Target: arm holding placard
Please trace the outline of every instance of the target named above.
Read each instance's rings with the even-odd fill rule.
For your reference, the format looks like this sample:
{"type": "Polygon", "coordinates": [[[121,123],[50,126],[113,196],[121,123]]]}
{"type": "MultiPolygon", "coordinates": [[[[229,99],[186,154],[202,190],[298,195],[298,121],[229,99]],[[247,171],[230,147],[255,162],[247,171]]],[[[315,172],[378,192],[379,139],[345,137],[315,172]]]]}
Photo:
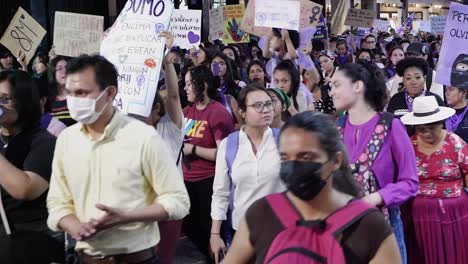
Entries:
{"type": "Polygon", "coordinates": [[[294,60],[298,58],[297,53],[293,44],[290,38],[289,33],[287,29],[282,29],[281,33],[282,35],[283,41],[285,42],[287,50],[287,52],[291,60],[294,60]]]}
{"type": "Polygon", "coordinates": [[[272,57],[272,52],[270,50],[270,42],[273,36],[273,32],[274,31],[270,30],[266,37],[265,46],[260,48],[262,48],[262,54],[264,58],[269,59],[272,57]]]}
{"type": "MultiPolygon", "coordinates": [[[[167,90],[168,97],[166,107],[167,112],[172,122],[180,129],[182,129],[182,119],[183,115],[182,108],[180,100],[177,74],[174,67],[173,63],[169,59],[168,55],[166,55],[163,60],[167,90]]],[[[174,40],[173,36],[170,32],[166,32],[161,33],[160,37],[166,37],[166,45],[167,49],[171,50],[174,40]]]]}
{"type": "Polygon", "coordinates": [[[25,72],[29,71],[27,69],[26,57],[26,53],[22,53],[20,49],[18,52],[18,54],[16,58],[18,62],[21,66],[21,70],[25,71],[25,72]]]}

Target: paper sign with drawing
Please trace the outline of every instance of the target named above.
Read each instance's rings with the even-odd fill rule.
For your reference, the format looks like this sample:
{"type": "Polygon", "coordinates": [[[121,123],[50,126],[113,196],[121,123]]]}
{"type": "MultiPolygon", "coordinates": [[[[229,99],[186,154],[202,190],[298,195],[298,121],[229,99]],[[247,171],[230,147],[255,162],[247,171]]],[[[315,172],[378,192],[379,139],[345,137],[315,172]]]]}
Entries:
{"type": "Polygon", "coordinates": [[[201,40],[201,10],[185,10],[175,9],[172,16],[171,20],[170,29],[174,37],[174,46],[178,46],[184,49],[189,49],[194,46],[199,47],[201,40]]]}
{"type": "Polygon", "coordinates": [[[101,47],[101,54],[115,65],[119,73],[118,80],[119,88],[119,92],[114,100],[114,105],[123,112],[146,116],[150,114],[153,102],[157,89],[165,45],[165,39],[158,35],[164,30],[168,30],[169,24],[174,7],[170,0],[160,0],[154,2],[153,6],[135,5],[135,1],[128,1],[110,31],[107,37],[103,40],[101,47]]]}

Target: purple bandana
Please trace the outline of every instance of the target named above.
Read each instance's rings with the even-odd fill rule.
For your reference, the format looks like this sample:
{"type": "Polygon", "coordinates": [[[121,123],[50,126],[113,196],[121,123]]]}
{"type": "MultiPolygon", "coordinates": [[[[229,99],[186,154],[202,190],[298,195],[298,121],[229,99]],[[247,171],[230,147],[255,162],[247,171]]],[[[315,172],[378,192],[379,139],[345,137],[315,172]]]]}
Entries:
{"type": "MultiPolygon", "coordinates": [[[[409,112],[413,112],[413,106],[414,98],[413,98],[406,92],[405,91],[405,96],[407,107],[408,105],[408,110],[409,112]]],[[[415,97],[415,98],[421,96],[425,96],[425,90],[423,90],[422,93],[415,97]]]]}
{"type": "Polygon", "coordinates": [[[457,115],[458,114],[455,114],[446,120],[445,123],[446,127],[448,131],[455,131],[463,120],[468,109],[468,106],[465,106],[465,110],[461,113],[457,115]]]}

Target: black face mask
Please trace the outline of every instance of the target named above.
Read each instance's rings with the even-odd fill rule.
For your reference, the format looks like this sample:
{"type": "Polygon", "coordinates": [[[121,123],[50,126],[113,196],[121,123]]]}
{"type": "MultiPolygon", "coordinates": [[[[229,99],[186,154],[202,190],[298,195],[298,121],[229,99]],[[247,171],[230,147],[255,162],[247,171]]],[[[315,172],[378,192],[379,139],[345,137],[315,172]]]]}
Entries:
{"type": "Polygon", "coordinates": [[[280,177],[283,181],[288,189],[290,191],[296,196],[302,200],[307,201],[311,200],[318,195],[328,182],[321,178],[321,169],[325,163],[294,161],[282,162],[280,172],[280,177]]]}
{"type": "Polygon", "coordinates": [[[458,88],[467,89],[468,87],[468,70],[466,69],[466,65],[468,65],[468,55],[466,54],[460,54],[455,60],[452,67],[451,76],[451,85],[454,86],[458,88]]]}

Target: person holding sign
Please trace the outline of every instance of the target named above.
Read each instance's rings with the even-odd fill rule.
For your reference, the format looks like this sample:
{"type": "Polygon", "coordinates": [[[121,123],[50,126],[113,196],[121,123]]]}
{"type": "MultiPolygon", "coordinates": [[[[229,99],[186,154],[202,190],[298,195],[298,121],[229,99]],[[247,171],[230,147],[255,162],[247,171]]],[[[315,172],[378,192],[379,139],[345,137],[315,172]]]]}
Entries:
{"type": "Polygon", "coordinates": [[[265,43],[266,44],[262,47],[263,57],[268,60],[266,66],[268,73],[271,77],[273,74],[273,69],[283,60],[292,60],[297,65],[298,54],[296,50],[300,47],[300,39],[298,31],[283,29],[273,28],[267,36],[263,38],[265,43]]]}
{"type": "Polygon", "coordinates": [[[187,192],[173,159],[167,152],[167,148],[155,129],[133,118],[125,116],[113,107],[112,102],[118,91],[118,74],[115,66],[102,56],[97,55],[91,56],[83,55],[70,62],[67,68],[66,88],[68,105],[71,117],[80,122],[64,130],[58,139],[53,164],[51,182],[47,202],[49,214],[48,225],[52,230],[63,230],[77,240],[76,249],[83,263],[143,263],[154,264],[159,263],[154,251],[159,241],[160,235],[157,222],[167,220],[178,220],[187,215],[190,204],[187,192]]]}

